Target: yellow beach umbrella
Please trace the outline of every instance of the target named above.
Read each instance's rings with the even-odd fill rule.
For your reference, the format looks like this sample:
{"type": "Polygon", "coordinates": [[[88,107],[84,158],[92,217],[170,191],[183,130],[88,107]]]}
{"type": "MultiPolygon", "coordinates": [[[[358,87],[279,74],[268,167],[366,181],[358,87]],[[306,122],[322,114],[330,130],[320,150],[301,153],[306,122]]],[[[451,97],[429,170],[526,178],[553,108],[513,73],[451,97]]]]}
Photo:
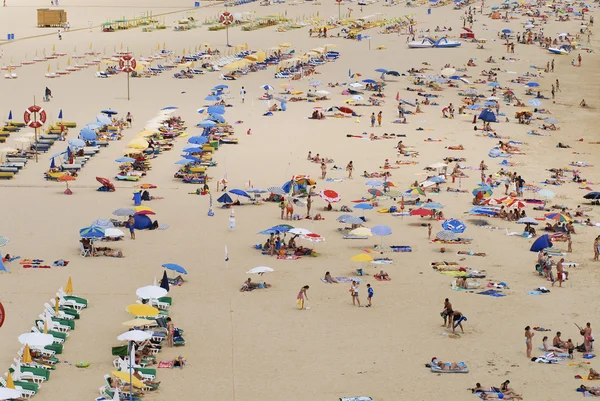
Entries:
{"type": "Polygon", "coordinates": [[[140,318],[135,318],[137,319],[130,320],[122,323],[123,326],[130,327],[138,327],[151,325],[155,323],[154,321],[146,319],[140,318]]]}
{"type": "Polygon", "coordinates": [[[29,346],[26,343],[23,351],[22,362],[27,364],[32,363],[32,359],[29,346]]]}
{"type": "Polygon", "coordinates": [[[44,321],[44,325],[43,334],[48,334],[48,322],[46,318],[44,321]]]}
{"type": "Polygon", "coordinates": [[[129,142],[127,146],[130,148],[139,149],[144,149],[148,148],[149,144],[147,141],[141,138],[137,138],[129,142]]]}
{"type": "Polygon", "coordinates": [[[71,276],[69,276],[66,286],[64,290],[66,294],[70,295],[73,293],[73,289],[72,280],[71,276]]]}
{"type": "Polygon", "coordinates": [[[55,312],[58,316],[59,312],[59,298],[57,297],[55,297],[55,312]]]}
{"type": "Polygon", "coordinates": [[[13,375],[9,372],[7,376],[6,382],[6,386],[4,387],[11,389],[15,389],[15,385],[12,376],[13,375]]]}
{"type": "Polygon", "coordinates": [[[47,67],[47,73],[48,71],[49,73],[51,68],[49,64],[47,67]]]}
{"type": "Polygon", "coordinates": [[[139,212],[144,211],[154,212],[150,207],[142,206],[138,206],[134,207],[135,212],[139,212]]]}
{"type": "MultiPolygon", "coordinates": [[[[130,373],[127,371],[112,371],[111,374],[117,378],[128,384],[130,383],[130,373]]],[[[134,387],[139,388],[144,388],[146,387],[143,382],[140,381],[140,380],[133,376],[131,376],[131,383],[134,387]]]]}
{"type": "Polygon", "coordinates": [[[363,262],[369,262],[374,260],[370,255],[363,253],[355,255],[351,259],[352,261],[363,262]]]}
{"type": "Polygon", "coordinates": [[[156,308],[146,304],[131,304],[125,309],[129,312],[135,316],[158,316],[159,312],[160,311],[156,308]]]}
{"type": "Polygon", "coordinates": [[[56,48],[55,44],[53,44],[52,49],[54,52],[56,49],[56,48]]]}
{"type": "Polygon", "coordinates": [[[152,136],[156,134],[156,132],[152,130],[147,129],[142,131],[137,134],[136,133],[136,137],[141,138],[148,137],[152,136]]]}

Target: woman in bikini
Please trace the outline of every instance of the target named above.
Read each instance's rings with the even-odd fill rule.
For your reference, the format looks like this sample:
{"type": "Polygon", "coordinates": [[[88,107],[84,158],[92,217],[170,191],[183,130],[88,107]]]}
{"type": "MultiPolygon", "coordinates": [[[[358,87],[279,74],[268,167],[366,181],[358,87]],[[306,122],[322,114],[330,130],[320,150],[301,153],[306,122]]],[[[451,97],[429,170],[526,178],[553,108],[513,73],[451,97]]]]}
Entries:
{"type": "Polygon", "coordinates": [[[530,326],[526,326],[524,335],[526,339],[526,353],[528,358],[531,359],[532,347],[532,338],[534,334],[531,330],[530,326]]]}

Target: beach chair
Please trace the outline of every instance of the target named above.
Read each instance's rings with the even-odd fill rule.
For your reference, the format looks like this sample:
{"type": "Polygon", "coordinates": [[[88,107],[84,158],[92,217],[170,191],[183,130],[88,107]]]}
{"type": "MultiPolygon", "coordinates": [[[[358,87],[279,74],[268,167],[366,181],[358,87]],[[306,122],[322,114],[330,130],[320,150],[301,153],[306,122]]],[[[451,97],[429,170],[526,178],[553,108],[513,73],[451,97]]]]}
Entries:
{"type": "MultiPolygon", "coordinates": [[[[58,313],[57,315],[62,318],[65,319],[78,319],[80,318],[79,314],[76,310],[69,308],[60,307],[60,304],[59,306],[58,313]]],[[[55,308],[56,304],[55,300],[56,299],[52,298],[49,303],[45,303],[44,305],[47,309],[50,308],[56,314],[55,308]]]]}
{"type": "MultiPolygon", "coordinates": [[[[39,385],[35,383],[32,383],[24,381],[14,380],[15,388],[18,391],[20,391],[23,398],[30,398],[36,394],[39,389],[39,385]]],[[[0,377],[0,386],[5,388],[7,384],[5,376],[0,377]]],[[[4,375],[7,376],[7,374],[4,375]]]]}
{"type": "MultiPolygon", "coordinates": [[[[42,368],[38,368],[26,366],[21,365],[19,372],[15,375],[21,380],[26,381],[30,381],[34,383],[39,384],[45,381],[48,381],[50,377],[50,371],[42,368]]],[[[9,373],[17,372],[17,365],[14,364],[13,363],[9,369],[9,373]]]]}
{"type": "Polygon", "coordinates": [[[54,308],[47,303],[45,303],[44,306],[47,310],[45,312],[51,316],[52,318],[56,318],[69,321],[74,320],[75,320],[75,317],[64,312],[59,309],[58,313],[55,312],[54,308]]]}
{"type": "MultiPolygon", "coordinates": [[[[61,319],[54,319],[50,316],[50,320],[48,323],[48,329],[49,329],[66,333],[73,329],[70,324],[66,324],[61,321],[59,320],[61,319]]],[[[43,324],[44,321],[48,320],[46,315],[43,313],[39,315],[40,320],[43,324]]],[[[71,321],[70,321],[66,321],[70,323],[75,323],[71,321]]],[[[36,320],[36,325],[38,321],[39,320],[36,320]]]]}
{"type": "MultiPolygon", "coordinates": [[[[61,303],[59,297],[59,311],[62,311],[70,315],[75,317],[75,319],[79,319],[80,316],[79,311],[71,306],[66,305],[61,303]]],[[[51,298],[49,302],[53,309],[54,308],[56,307],[56,298],[51,298]]]]}
{"type": "Polygon", "coordinates": [[[67,297],[63,296],[64,292],[61,293],[62,287],[56,294],[57,297],[59,297],[59,304],[64,306],[73,308],[79,312],[80,311],[87,307],[87,300],[82,298],[74,297],[69,297],[69,300],[67,297]]]}
{"type": "MultiPolygon", "coordinates": [[[[48,334],[52,335],[54,340],[53,340],[55,344],[64,344],[65,340],[66,340],[67,334],[56,331],[48,330],[48,334]]],[[[34,326],[31,329],[32,332],[37,333],[42,333],[44,329],[43,324],[41,329],[37,329],[39,328],[34,326]]]]}
{"type": "Polygon", "coordinates": [[[97,71],[95,74],[96,77],[101,78],[108,78],[109,76],[106,72],[102,71],[97,71]]]}

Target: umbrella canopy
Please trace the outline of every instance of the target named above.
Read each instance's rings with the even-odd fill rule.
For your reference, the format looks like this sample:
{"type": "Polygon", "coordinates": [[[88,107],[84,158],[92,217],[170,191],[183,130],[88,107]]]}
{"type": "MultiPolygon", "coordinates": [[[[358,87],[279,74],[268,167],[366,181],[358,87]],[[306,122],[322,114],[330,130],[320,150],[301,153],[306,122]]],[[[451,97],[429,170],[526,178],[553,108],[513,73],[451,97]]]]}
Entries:
{"type": "Polygon", "coordinates": [[[285,195],[285,191],[280,187],[270,187],[266,189],[271,193],[278,195],[285,195]]]}
{"type": "Polygon", "coordinates": [[[92,141],[97,139],[97,135],[96,132],[88,128],[85,128],[80,131],[79,138],[86,141],[92,141]]]}
{"type": "Polygon", "coordinates": [[[122,323],[123,326],[130,327],[140,327],[152,325],[156,323],[154,320],[151,320],[139,318],[136,318],[122,323]]]}
{"type": "Polygon", "coordinates": [[[115,226],[114,225],[110,220],[106,219],[98,219],[94,221],[93,221],[91,225],[92,226],[98,227],[105,230],[108,228],[112,228],[115,226]]]}
{"type": "Polygon", "coordinates": [[[538,107],[542,105],[542,102],[540,100],[536,99],[533,99],[529,101],[528,104],[532,106],[538,107]]]}
{"type": "Polygon", "coordinates": [[[366,227],[359,227],[349,232],[349,234],[356,236],[365,236],[369,237],[373,235],[372,230],[366,227]]]}
{"type": "Polygon", "coordinates": [[[145,388],[146,386],[145,384],[134,376],[130,376],[130,372],[126,371],[112,371],[111,374],[120,380],[128,384],[131,383],[134,387],[139,388],[145,388]]]}
{"type": "Polygon", "coordinates": [[[360,254],[355,255],[349,259],[352,261],[361,262],[370,262],[374,260],[373,257],[368,254],[364,253],[360,253],[360,254]]]}
{"type": "Polygon", "coordinates": [[[217,199],[217,202],[221,203],[225,203],[230,204],[228,203],[233,203],[233,201],[231,197],[226,193],[225,193],[217,199]]]}
{"type": "Polygon", "coordinates": [[[187,274],[187,271],[181,266],[177,264],[169,263],[167,264],[163,264],[162,267],[166,269],[174,271],[181,274],[187,274]]]}
{"type": "Polygon", "coordinates": [[[100,111],[103,114],[105,114],[110,116],[118,114],[118,112],[111,109],[105,109],[100,111]]]}
{"type": "Polygon", "coordinates": [[[466,229],[466,225],[462,222],[458,220],[454,219],[450,219],[445,221],[442,224],[442,228],[443,226],[444,230],[450,231],[454,233],[463,233],[466,229]]]}
{"type": "MultiPolygon", "coordinates": [[[[203,136],[193,136],[188,139],[188,143],[194,144],[196,145],[200,145],[204,144],[208,142],[208,138],[203,136]]],[[[212,125],[213,126],[217,124],[211,121],[212,125]]]]}
{"type": "Polygon", "coordinates": [[[321,242],[325,241],[325,238],[318,234],[314,233],[310,233],[299,237],[301,238],[312,242],[321,242]]]}
{"type": "Polygon", "coordinates": [[[539,251],[547,248],[551,248],[553,246],[548,235],[549,234],[545,234],[536,239],[536,240],[532,245],[530,249],[530,251],[535,252],[539,252],[539,251]]]}
{"type": "Polygon", "coordinates": [[[600,199],[600,192],[591,192],[587,194],[582,198],[592,200],[596,200],[600,199]]]}
{"type": "Polygon", "coordinates": [[[149,286],[141,287],[136,290],[136,294],[139,298],[146,299],[157,299],[166,296],[168,291],[158,286],[151,285],[149,286]]]}
{"type": "Polygon", "coordinates": [[[137,160],[136,159],[128,157],[123,157],[116,159],[115,162],[122,163],[133,163],[137,160]]]}
{"type": "Polygon", "coordinates": [[[221,100],[221,96],[218,96],[210,95],[206,97],[205,96],[205,100],[210,101],[219,101],[221,100]]]}
{"type": "Polygon", "coordinates": [[[306,235],[311,233],[311,231],[307,229],[303,228],[294,228],[287,231],[291,234],[296,235],[306,235]]]}
{"type": "Polygon", "coordinates": [[[106,125],[110,125],[112,124],[112,120],[110,118],[105,115],[101,114],[100,114],[96,116],[96,120],[101,124],[106,125]]]}
{"type": "Polygon", "coordinates": [[[7,245],[9,242],[10,241],[9,238],[2,236],[0,236],[0,247],[7,245]]]}
{"type": "Polygon", "coordinates": [[[153,337],[151,333],[139,330],[132,330],[121,334],[116,338],[120,341],[129,341],[140,342],[148,340],[153,337]]]}
{"type": "Polygon", "coordinates": [[[429,216],[433,215],[433,212],[432,211],[427,209],[419,208],[420,209],[415,209],[411,211],[410,210],[410,215],[413,216],[419,216],[423,217],[425,216],[429,216]]]}
{"type": "Polygon", "coordinates": [[[489,109],[484,109],[480,114],[478,118],[483,121],[486,122],[496,122],[497,120],[497,118],[495,114],[489,109]]]}
{"type": "Polygon", "coordinates": [[[379,225],[372,228],[371,229],[372,234],[378,236],[388,236],[392,234],[392,229],[388,226],[383,225],[379,225]]]}
{"type": "Polygon", "coordinates": [[[445,241],[453,241],[458,239],[458,238],[457,234],[451,231],[444,230],[437,233],[436,236],[437,239],[445,241]]]}
{"type": "Polygon", "coordinates": [[[266,193],[269,191],[259,188],[248,188],[250,189],[246,190],[247,193],[251,193],[258,194],[266,193]]]}
{"type": "Polygon", "coordinates": [[[21,391],[11,388],[7,388],[1,387],[0,390],[0,400],[4,400],[21,399],[22,397],[21,391]]]}
{"type": "Polygon", "coordinates": [[[379,196],[383,196],[386,195],[382,191],[375,188],[370,188],[372,189],[368,189],[368,193],[375,197],[379,196]]]}
{"type": "Polygon", "coordinates": [[[383,182],[379,181],[380,180],[371,179],[366,182],[365,185],[374,187],[379,186],[383,186],[383,182]]]}
{"type": "Polygon", "coordinates": [[[367,203],[359,203],[353,207],[354,209],[371,210],[373,209],[373,206],[371,204],[367,203]]]}
{"type": "Polygon", "coordinates": [[[519,219],[517,222],[517,224],[522,224],[537,225],[539,224],[534,218],[530,217],[526,217],[519,219]]]}
{"type": "Polygon", "coordinates": [[[127,216],[134,215],[136,211],[132,208],[120,208],[116,210],[111,213],[116,216],[123,217],[127,216]]]}
{"type": "Polygon", "coordinates": [[[219,115],[225,114],[226,111],[224,106],[220,105],[217,105],[213,106],[209,106],[207,110],[208,114],[221,114],[219,115]]]}
{"type": "Polygon", "coordinates": [[[127,311],[135,316],[142,316],[153,317],[159,315],[159,311],[158,309],[147,304],[130,304],[126,309],[127,311]]]}
{"type": "MultiPolygon", "coordinates": [[[[76,147],[81,148],[86,146],[86,142],[83,140],[75,138],[68,140],[68,144],[74,147],[76,147]]],[[[26,138],[25,138],[23,139],[27,139],[28,142],[30,140],[26,138]]]]}
{"type": "Polygon", "coordinates": [[[135,213],[134,215],[155,215],[156,213],[150,210],[142,210],[140,211],[135,213]]]}
{"type": "Polygon", "coordinates": [[[267,91],[272,90],[273,90],[275,89],[271,86],[267,84],[263,85],[261,85],[260,88],[267,91]]]}
{"type": "Polygon", "coordinates": [[[247,192],[240,189],[233,189],[228,192],[239,196],[248,197],[246,198],[251,198],[251,197],[247,192]]]}
{"type": "Polygon", "coordinates": [[[264,266],[258,266],[260,267],[255,267],[246,272],[248,274],[261,274],[267,273],[274,272],[274,269],[264,266]]]}
{"type": "Polygon", "coordinates": [[[547,219],[554,220],[561,222],[569,222],[572,220],[569,217],[561,213],[546,213],[545,216],[547,219]]]}
{"type": "Polygon", "coordinates": [[[331,190],[324,190],[318,194],[322,197],[321,198],[330,203],[332,203],[339,202],[341,199],[340,195],[335,191],[331,190]]]}
{"type": "Polygon", "coordinates": [[[29,347],[40,348],[53,344],[54,340],[53,336],[49,334],[30,332],[32,333],[27,333],[23,334],[18,337],[18,341],[23,345],[27,344],[29,347]]]}
{"type": "Polygon", "coordinates": [[[338,221],[345,224],[363,224],[364,220],[357,216],[350,215],[346,214],[347,215],[342,215],[337,218],[337,222],[338,221]]]}
{"type": "Polygon", "coordinates": [[[83,238],[103,238],[105,235],[105,231],[101,227],[92,226],[88,227],[87,227],[80,230],[80,236],[83,238]]]}
{"type": "Polygon", "coordinates": [[[479,187],[474,189],[471,193],[475,196],[482,196],[485,198],[491,197],[492,193],[492,191],[491,187],[485,186],[481,187],[479,187]]]}
{"type": "Polygon", "coordinates": [[[443,205],[439,204],[441,203],[433,202],[429,202],[424,205],[423,206],[424,209],[434,210],[438,210],[443,209],[443,205]]]}
{"type": "Polygon", "coordinates": [[[115,228],[109,228],[105,229],[105,237],[109,237],[113,238],[122,237],[125,235],[123,231],[119,229],[115,228]]]}

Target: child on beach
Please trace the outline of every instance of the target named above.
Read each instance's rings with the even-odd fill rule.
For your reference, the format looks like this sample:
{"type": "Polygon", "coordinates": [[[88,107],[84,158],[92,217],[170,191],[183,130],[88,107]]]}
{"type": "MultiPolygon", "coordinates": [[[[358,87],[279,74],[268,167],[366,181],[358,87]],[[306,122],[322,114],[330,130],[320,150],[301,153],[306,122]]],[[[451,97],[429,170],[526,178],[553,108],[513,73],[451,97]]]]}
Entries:
{"type": "Polygon", "coordinates": [[[368,298],[368,305],[365,307],[371,307],[372,305],[372,298],[374,295],[374,291],[370,284],[367,284],[368,298]]]}

